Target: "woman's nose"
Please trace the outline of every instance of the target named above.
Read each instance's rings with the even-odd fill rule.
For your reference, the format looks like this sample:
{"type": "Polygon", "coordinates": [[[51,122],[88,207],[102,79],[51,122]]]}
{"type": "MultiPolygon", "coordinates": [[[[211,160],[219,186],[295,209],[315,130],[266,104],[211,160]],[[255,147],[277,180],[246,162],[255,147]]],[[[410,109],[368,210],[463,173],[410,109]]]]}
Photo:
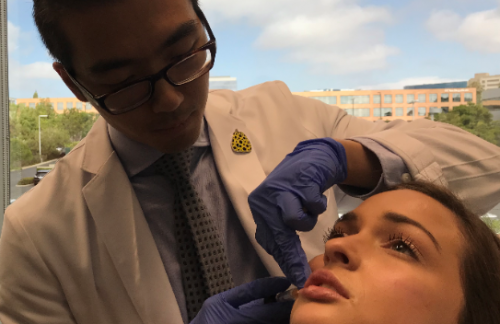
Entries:
{"type": "Polygon", "coordinates": [[[155,88],[155,92],[152,99],[151,103],[152,109],[155,113],[168,112],[173,112],[179,108],[184,100],[184,95],[180,92],[180,88],[173,86],[163,79],[157,81],[155,88]]]}
{"type": "Polygon", "coordinates": [[[325,246],[324,262],[325,266],[339,266],[350,270],[354,270],[359,267],[361,261],[359,241],[354,235],[345,237],[332,239],[328,241],[325,246]]]}

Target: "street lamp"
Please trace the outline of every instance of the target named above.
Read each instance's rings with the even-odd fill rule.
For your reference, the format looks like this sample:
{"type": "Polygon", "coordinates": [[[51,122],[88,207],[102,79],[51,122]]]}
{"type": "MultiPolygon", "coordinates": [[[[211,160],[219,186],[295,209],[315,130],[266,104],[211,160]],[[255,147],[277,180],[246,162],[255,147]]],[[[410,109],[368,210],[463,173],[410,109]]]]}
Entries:
{"type": "Polygon", "coordinates": [[[39,132],[39,148],[40,162],[43,162],[42,158],[41,143],[41,122],[40,124],[41,119],[39,118],[48,118],[48,115],[40,115],[38,116],[39,132]]]}
{"type": "Polygon", "coordinates": [[[378,92],[379,96],[380,109],[379,110],[379,119],[382,120],[382,101],[381,92],[378,92]]]}
{"type": "Polygon", "coordinates": [[[419,102],[421,101],[416,100],[416,101],[414,100],[410,102],[412,105],[412,121],[416,120],[415,119],[415,111],[414,106],[415,106],[414,104],[419,102]]]}

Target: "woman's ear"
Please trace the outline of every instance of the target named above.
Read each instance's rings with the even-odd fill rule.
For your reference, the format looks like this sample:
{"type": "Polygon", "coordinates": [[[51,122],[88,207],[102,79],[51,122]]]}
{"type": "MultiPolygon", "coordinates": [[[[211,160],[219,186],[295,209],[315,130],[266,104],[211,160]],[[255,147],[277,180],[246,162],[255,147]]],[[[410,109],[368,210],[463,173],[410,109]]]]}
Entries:
{"type": "Polygon", "coordinates": [[[73,82],[69,76],[68,73],[62,64],[58,62],[54,62],[53,64],[53,68],[59,75],[68,88],[70,89],[77,98],[79,100],[83,102],[87,102],[88,100],[83,94],[80,90],[73,82]]]}
{"type": "Polygon", "coordinates": [[[324,267],[324,254],[322,254],[315,257],[309,261],[309,265],[310,265],[312,271],[314,272],[314,271],[324,267]]]}

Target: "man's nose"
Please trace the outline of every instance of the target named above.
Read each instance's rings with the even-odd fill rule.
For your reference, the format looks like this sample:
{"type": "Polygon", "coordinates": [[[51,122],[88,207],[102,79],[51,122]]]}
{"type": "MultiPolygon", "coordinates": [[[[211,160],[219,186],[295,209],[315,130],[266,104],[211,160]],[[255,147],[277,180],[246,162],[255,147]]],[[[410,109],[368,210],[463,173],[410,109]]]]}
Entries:
{"type": "Polygon", "coordinates": [[[151,105],[152,109],[155,113],[168,112],[173,112],[178,109],[181,105],[184,99],[184,95],[180,92],[180,88],[174,86],[170,84],[164,79],[157,80],[155,87],[155,92],[153,95],[151,105]]]}
{"type": "Polygon", "coordinates": [[[325,246],[324,262],[325,266],[339,266],[345,268],[349,270],[353,270],[357,269],[360,265],[361,261],[360,250],[360,246],[361,242],[355,235],[345,237],[332,239],[328,241],[325,246]]]}

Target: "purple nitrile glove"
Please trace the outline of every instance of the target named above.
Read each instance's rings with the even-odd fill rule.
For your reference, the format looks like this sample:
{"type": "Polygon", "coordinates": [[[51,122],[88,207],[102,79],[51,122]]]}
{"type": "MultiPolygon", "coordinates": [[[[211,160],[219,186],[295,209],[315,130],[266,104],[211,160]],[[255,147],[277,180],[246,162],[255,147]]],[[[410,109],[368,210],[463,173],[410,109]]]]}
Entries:
{"type": "Polygon", "coordinates": [[[264,299],[275,295],[286,290],[290,285],[290,281],[283,277],[273,277],[260,279],[247,283],[211,297],[206,300],[198,314],[189,324],[211,324],[213,323],[222,324],[288,324],[293,302],[278,302],[265,304],[264,299]]]}
{"type": "Polygon", "coordinates": [[[342,144],[330,138],[324,138],[306,141],[299,143],[292,153],[288,154],[285,158],[249,196],[248,202],[257,226],[256,235],[256,240],[277,262],[284,273],[298,288],[302,288],[311,271],[296,231],[311,231],[317,223],[317,216],[327,210],[327,200],[323,193],[334,185],[344,182],[347,176],[347,162],[345,149],[342,144]]]}

